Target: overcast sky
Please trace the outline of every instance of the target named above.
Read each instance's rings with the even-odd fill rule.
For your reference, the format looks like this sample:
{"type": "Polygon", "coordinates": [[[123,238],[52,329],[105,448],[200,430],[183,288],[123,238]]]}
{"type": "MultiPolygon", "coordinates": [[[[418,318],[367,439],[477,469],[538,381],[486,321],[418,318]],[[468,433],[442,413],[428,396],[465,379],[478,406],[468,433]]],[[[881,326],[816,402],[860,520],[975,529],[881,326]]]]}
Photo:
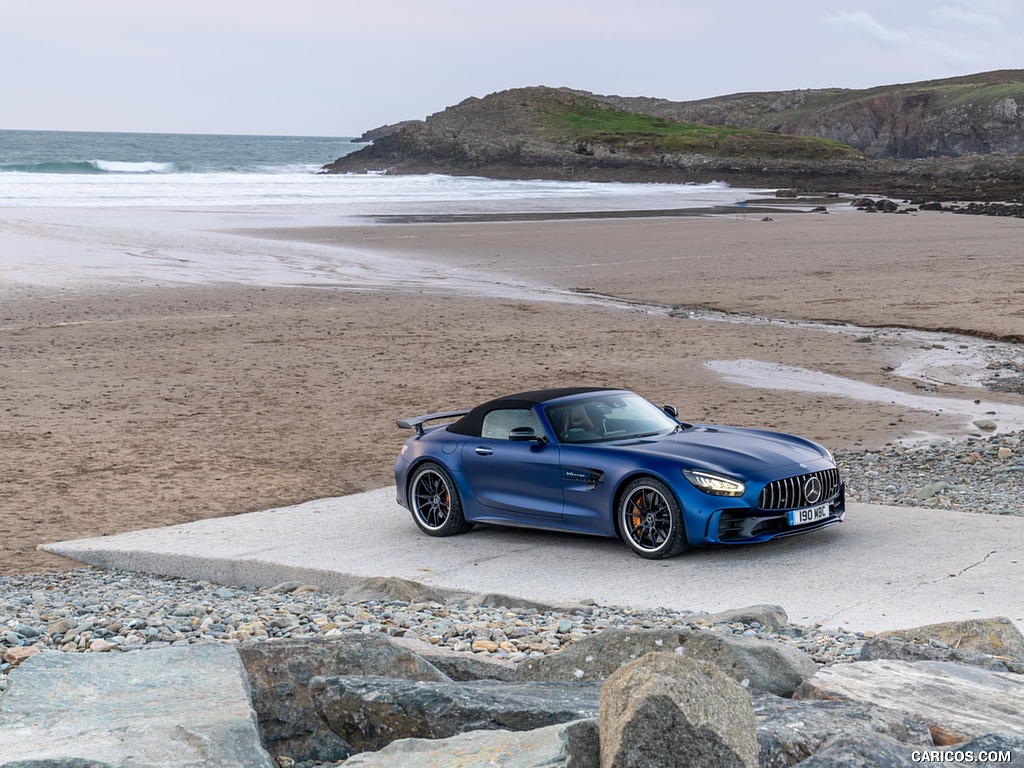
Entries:
{"type": "Polygon", "coordinates": [[[529,85],[567,86],[600,93],[688,100],[746,91],[833,87],[863,88],[1024,66],[1024,4],[1013,0],[860,0],[856,2],[737,0],[718,2],[679,0],[519,0],[501,3],[484,0],[92,0],[4,0],[0,13],[0,128],[349,136],[388,123],[426,116],[469,97],[529,85]]]}

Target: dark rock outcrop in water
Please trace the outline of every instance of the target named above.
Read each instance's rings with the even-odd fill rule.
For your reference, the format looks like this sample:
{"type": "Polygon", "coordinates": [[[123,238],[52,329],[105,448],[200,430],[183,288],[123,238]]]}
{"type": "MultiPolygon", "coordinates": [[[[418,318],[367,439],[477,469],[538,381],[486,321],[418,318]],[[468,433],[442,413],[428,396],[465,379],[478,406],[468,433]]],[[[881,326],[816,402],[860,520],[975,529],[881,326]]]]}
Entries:
{"type": "Polygon", "coordinates": [[[422,120],[407,120],[399,123],[386,125],[366,131],[354,142],[357,143],[365,143],[375,141],[395,133],[406,127],[422,123],[422,120]]]}
{"type": "Polygon", "coordinates": [[[521,88],[469,99],[426,118],[372,131],[375,143],[325,166],[326,173],[439,173],[497,178],[696,183],[723,181],[738,187],[786,187],[805,193],[849,192],[907,198],[916,202],[961,200],[1019,202],[1024,198],[1024,71],[1006,71],[903,86],[888,86],[862,91],[837,89],[737,95],[694,102],[594,95],[584,92],[543,87],[521,88]]]}

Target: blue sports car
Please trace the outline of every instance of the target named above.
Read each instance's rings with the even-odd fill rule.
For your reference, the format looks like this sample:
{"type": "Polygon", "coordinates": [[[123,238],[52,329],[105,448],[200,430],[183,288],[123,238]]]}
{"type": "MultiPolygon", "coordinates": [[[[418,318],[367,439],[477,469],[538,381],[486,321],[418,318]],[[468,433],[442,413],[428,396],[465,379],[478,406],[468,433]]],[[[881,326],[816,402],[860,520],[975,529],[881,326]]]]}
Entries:
{"type": "Polygon", "coordinates": [[[431,537],[460,534],[478,523],[517,526],[622,538],[637,555],[652,559],[675,556],[694,546],[760,542],[819,529],[843,521],[845,513],[844,483],[829,451],[812,441],[789,435],[745,428],[682,423],[671,405],[660,408],[631,391],[588,387],[525,392],[491,400],[470,410],[435,413],[397,421],[399,427],[416,431],[402,447],[394,468],[398,503],[410,510],[416,524],[431,537]]]}

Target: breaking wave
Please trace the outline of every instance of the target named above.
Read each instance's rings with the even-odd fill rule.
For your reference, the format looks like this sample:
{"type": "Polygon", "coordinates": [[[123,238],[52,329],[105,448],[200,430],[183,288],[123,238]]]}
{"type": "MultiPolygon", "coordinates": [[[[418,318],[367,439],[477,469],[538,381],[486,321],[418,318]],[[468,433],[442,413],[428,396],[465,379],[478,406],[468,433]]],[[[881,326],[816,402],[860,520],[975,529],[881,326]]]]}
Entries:
{"type": "Polygon", "coordinates": [[[0,172],[11,172],[53,174],[143,174],[176,173],[181,170],[175,163],[150,161],[144,162],[132,162],[96,159],[87,161],[67,161],[0,164],[0,172]]]}

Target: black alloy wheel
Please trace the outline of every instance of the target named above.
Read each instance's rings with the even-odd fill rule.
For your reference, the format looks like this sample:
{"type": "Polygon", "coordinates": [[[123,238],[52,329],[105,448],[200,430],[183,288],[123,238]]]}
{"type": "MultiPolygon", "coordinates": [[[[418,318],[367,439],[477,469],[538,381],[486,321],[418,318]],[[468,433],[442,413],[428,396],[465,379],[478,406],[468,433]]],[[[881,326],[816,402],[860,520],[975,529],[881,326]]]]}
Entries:
{"type": "Polygon", "coordinates": [[[645,477],[635,479],[626,486],[620,498],[618,513],[618,522],[621,535],[629,547],[640,556],[649,559],[661,559],[679,555],[688,548],[680,506],[671,490],[664,483],[654,478],[645,477]]]}
{"type": "Polygon", "coordinates": [[[452,477],[444,467],[434,462],[426,462],[416,469],[410,481],[409,494],[412,514],[415,522],[428,535],[440,537],[454,535],[464,532],[472,526],[466,522],[463,513],[461,500],[452,477]]]}

